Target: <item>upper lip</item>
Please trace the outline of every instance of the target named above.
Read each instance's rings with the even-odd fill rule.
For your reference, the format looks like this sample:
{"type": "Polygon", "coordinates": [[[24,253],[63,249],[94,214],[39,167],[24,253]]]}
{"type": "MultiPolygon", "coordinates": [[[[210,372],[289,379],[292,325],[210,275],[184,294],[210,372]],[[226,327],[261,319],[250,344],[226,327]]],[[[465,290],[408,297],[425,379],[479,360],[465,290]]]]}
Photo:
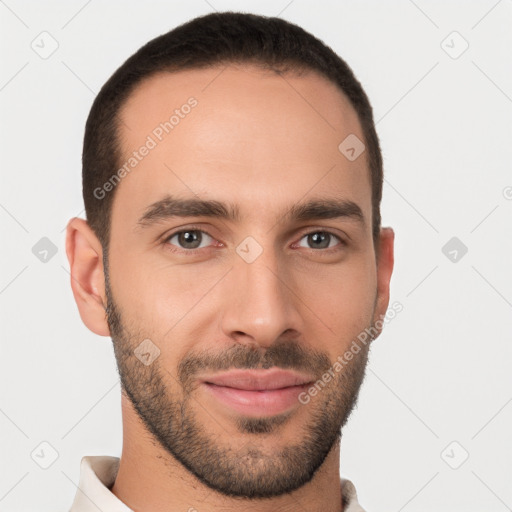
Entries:
{"type": "Polygon", "coordinates": [[[222,386],[245,390],[273,390],[292,386],[296,386],[308,384],[314,380],[313,376],[289,370],[275,369],[259,370],[232,370],[227,372],[203,376],[201,379],[203,382],[222,386]]]}

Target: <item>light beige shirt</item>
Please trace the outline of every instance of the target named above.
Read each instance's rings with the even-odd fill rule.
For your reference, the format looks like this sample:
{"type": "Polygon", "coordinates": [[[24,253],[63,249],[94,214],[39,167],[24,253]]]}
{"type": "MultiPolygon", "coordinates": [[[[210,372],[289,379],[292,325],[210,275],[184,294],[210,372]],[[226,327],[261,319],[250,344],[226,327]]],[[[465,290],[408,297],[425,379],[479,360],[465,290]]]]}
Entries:
{"type": "MultiPolygon", "coordinates": [[[[74,500],[69,512],[112,512],[134,512],[115,496],[110,490],[114,483],[119,466],[120,458],[110,456],[84,456],[81,461],[79,484],[74,500]]],[[[354,485],[350,480],[341,478],[342,495],[344,506],[344,512],[365,512],[359,503],[354,485]]]]}

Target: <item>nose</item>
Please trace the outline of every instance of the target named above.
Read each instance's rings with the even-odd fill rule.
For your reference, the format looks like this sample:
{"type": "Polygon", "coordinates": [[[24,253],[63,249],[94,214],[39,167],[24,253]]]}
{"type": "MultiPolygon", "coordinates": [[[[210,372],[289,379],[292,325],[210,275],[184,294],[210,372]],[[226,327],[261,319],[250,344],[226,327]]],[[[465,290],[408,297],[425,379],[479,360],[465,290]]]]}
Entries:
{"type": "Polygon", "coordinates": [[[271,250],[265,250],[256,260],[250,263],[237,255],[234,262],[234,266],[229,274],[224,291],[225,299],[223,305],[222,328],[225,335],[239,343],[256,348],[267,348],[278,340],[293,339],[299,336],[302,332],[302,320],[298,307],[301,302],[294,289],[293,278],[289,272],[283,272],[278,265],[278,259],[271,250]]]}

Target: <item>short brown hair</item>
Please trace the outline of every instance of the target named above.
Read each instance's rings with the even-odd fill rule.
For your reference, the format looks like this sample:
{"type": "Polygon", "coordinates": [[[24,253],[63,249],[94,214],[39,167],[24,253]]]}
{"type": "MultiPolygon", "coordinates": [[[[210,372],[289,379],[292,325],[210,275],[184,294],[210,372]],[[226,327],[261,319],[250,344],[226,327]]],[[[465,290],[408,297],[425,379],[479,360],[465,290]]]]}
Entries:
{"type": "Polygon", "coordinates": [[[82,159],[82,175],[83,195],[87,221],[99,239],[105,252],[108,252],[112,204],[116,188],[100,199],[94,191],[103,186],[117,171],[121,157],[119,137],[119,113],[122,106],[137,85],[159,72],[202,68],[231,63],[253,63],[276,72],[297,71],[316,71],[334,83],[347,96],[357,113],[362,127],[368,159],[372,194],[372,234],[377,251],[381,221],[380,210],[383,179],[382,158],[378,137],[374,125],[372,108],[366,94],[350,68],[330,47],[300,27],[282,19],[238,12],[220,12],[197,17],[148,42],[122,64],[103,86],[94,101],[86,123],[82,159]]]}

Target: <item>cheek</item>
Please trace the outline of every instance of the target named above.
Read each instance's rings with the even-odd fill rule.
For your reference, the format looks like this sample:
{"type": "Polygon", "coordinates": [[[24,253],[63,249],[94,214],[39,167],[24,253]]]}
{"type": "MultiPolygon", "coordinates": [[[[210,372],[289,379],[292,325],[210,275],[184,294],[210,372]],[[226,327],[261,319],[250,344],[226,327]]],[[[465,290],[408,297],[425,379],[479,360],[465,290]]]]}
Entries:
{"type": "Polygon", "coordinates": [[[114,297],[122,312],[124,321],[146,335],[166,343],[189,326],[193,318],[207,302],[202,303],[209,291],[226,270],[211,265],[193,266],[170,264],[161,258],[137,258],[133,256],[123,258],[111,272],[111,278],[114,297]]]}
{"type": "MultiPolygon", "coordinates": [[[[202,329],[218,312],[219,305],[211,302],[211,297],[221,298],[222,307],[229,307],[230,297],[237,297],[237,291],[230,288],[233,281],[221,279],[228,269],[214,260],[196,265],[181,265],[162,263],[162,258],[148,258],[127,256],[112,264],[111,277],[114,297],[122,312],[124,320],[132,331],[137,330],[162,345],[162,352],[176,340],[180,340],[180,345],[174,353],[173,358],[194,347],[194,332],[202,329]]],[[[339,353],[342,346],[348,345],[370,323],[373,311],[376,289],[376,271],[374,258],[363,251],[358,251],[345,261],[330,265],[289,265],[283,278],[293,289],[292,299],[304,320],[305,338],[314,340],[323,337],[326,351],[339,353]]]]}
{"type": "Polygon", "coordinates": [[[377,281],[375,263],[369,258],[362,257],[358,260],[354,259],[355,264],[334,266],[317,273],[310,273],[306,277],[301,275],[298,294],[308,307],[304,311],[307,316],[316,327],[316,335],[312,334],[314,340],[319,334],[318,328],[326,336],[329,340],[329,350],[338,355],[344,346],[348,345],[367,327],[371,324],[375,302],[377,281]]]}

